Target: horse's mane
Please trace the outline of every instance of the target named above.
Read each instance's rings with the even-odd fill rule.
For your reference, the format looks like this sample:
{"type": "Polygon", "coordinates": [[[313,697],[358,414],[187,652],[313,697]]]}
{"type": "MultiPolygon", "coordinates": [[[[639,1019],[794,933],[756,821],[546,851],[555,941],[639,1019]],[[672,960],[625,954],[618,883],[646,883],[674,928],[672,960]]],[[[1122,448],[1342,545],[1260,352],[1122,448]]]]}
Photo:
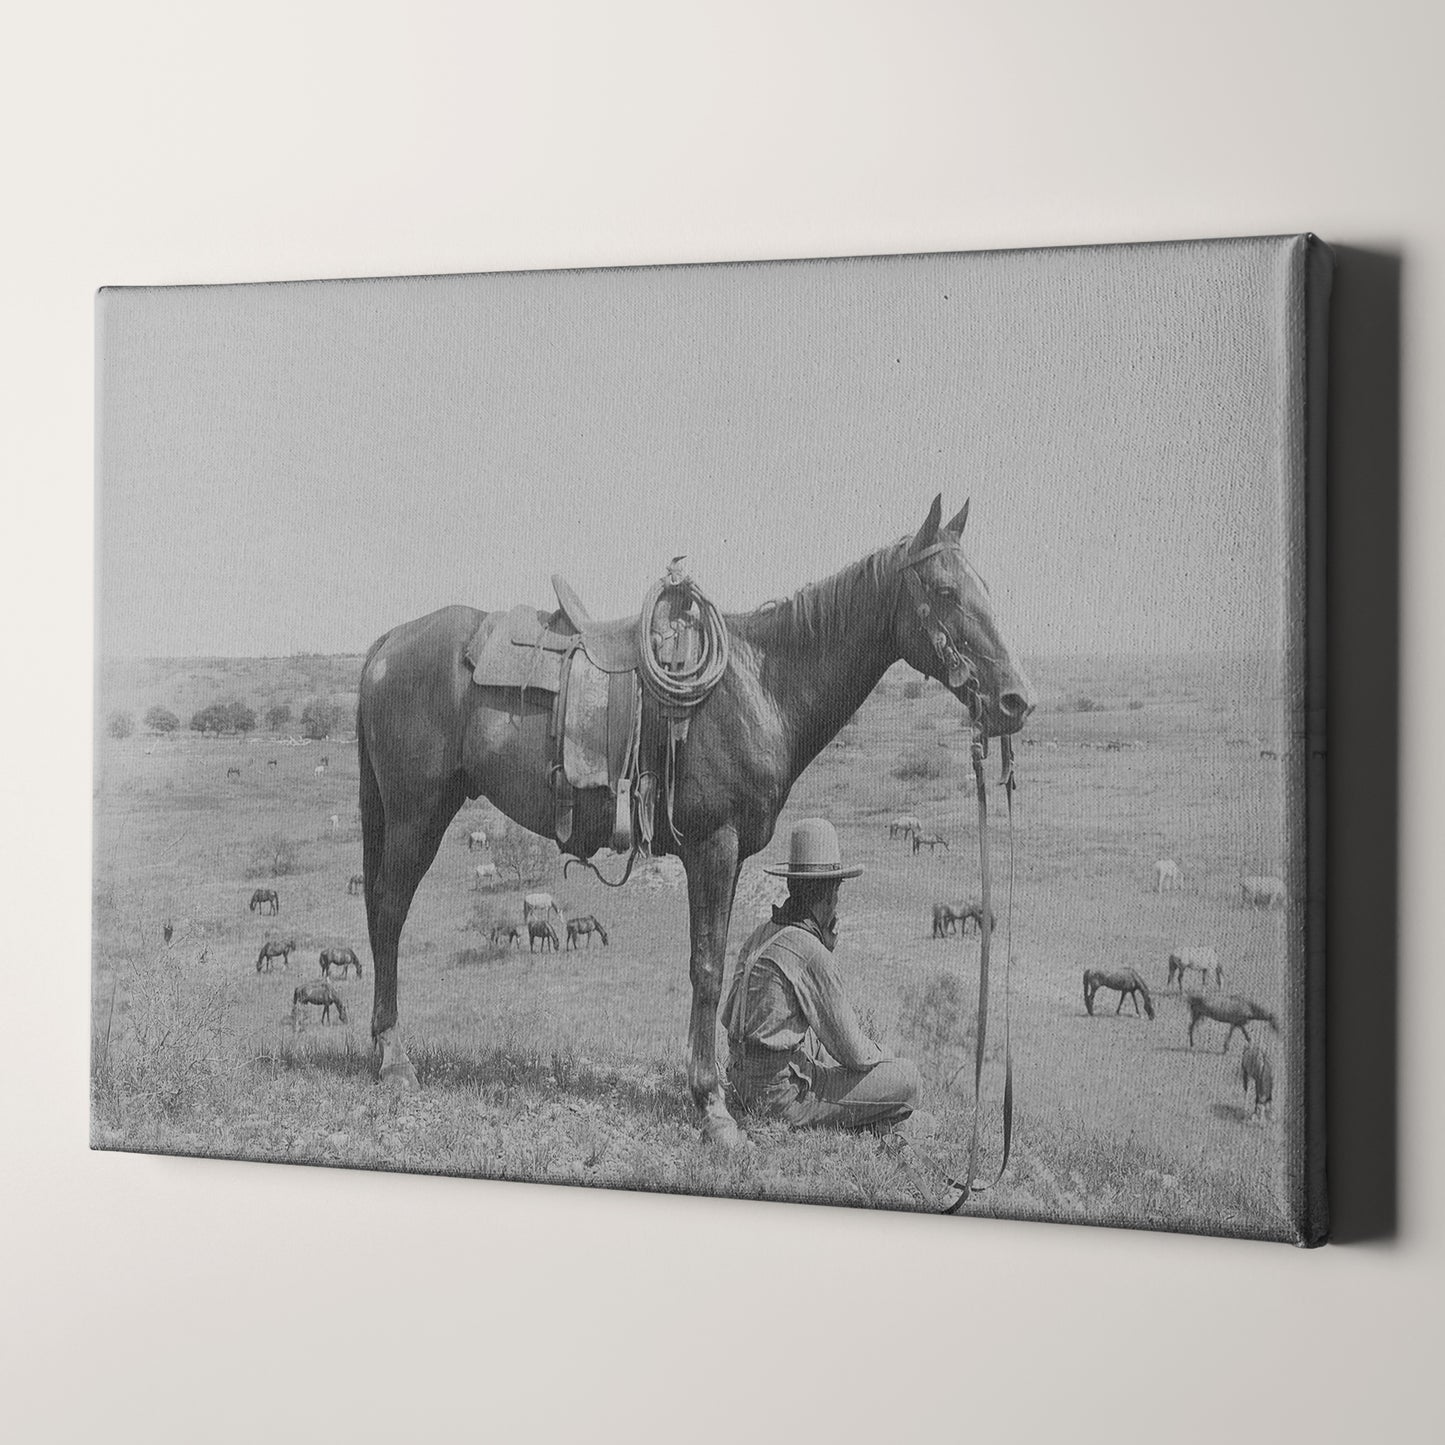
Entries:
{"type": "Polygon", "coordinates": [[[746,640],[767,642],[780,646],[832,642],[849,635],[851,621],[860,607],[873,611],[889,588],[896,573],[893,560],[897,543],[885,546],[825,578],[804,586],[789,598],[769,600],[749,613],[731,615],[728,620],[746,640]]]}

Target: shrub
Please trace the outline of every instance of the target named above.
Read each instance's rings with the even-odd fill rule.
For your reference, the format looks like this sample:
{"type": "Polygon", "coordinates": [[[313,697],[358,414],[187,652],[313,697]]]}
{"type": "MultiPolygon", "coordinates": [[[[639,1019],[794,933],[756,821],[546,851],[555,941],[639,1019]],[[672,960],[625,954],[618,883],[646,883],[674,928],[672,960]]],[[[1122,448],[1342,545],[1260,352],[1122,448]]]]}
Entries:
{"type": "Polygon", "coordinates": [[[134,719],[130,713],[122,710],[118,710],[110,714],[107,724],[107,731],[112,738],[123,739],[130,737],[134,730],[134,719]]]}
{"type": "Polygon", "coordinates": [[[287,729],[292,719],[292,711],[288,704],[275,705],[268,709],[265,715],[265,723],[268,730],[272,732],[282,732],[287,729]]]}
{"type": "Polygon", "coordinates": [[[908,700],[917,700],[923,695],[923,682],[918,679],[910,679],[903,685],[902,696],[908,700]]]}
{"type": "Polygon", "coordinates": [[[939,749],[931,752],[914,752],[903,755],[892,770],[892,775],[902,781],[930,781],[942,778],[949,770],[949,759],[947,754],[939,749]]]}
{"type": "Polygon", "coordinates": [[[1128,710],[1133,711],[1143,710],[1145,704],[1140,699],[1131,699],[1128,705],[1128,710]]]}
{"type": "Polygon", "coordinates": [[[246,870],[246,877],[253,878],[269,877],[274,878],[288,875],[296,871],[297,862],[293,843],[282,834],[278,832],[257,841],[253,846],[246,870]]]}
{"type": "Polygon", "coordinates": [[[1103,705],[1090,697],[1081,695],[1074,701],[1073,710],[1080,713],[1087,713],[1103,710],[1103,705]]]}
{"type": "Polygon", "coordinates": [[[157,705],[148,710],[144,718],[144,724],[151,732],[159,734],[168,734],[177,730],[180,725],[180,719],[176,714],[165,708],[157,705]]]}
{"type": "Polygon", "coordinates": [[[493,836],[489,838],[491,855],[500,872],[509,871],[515,874],[519,886],[536,881],[544,877],[553,855],[553,845],[539,836],[518,827],[511,827],[501,837],[493,836]]]}
{"type": "Polygon", "coordinates": [[[313,740],[323,740],[329,736],[335,725],[335,712],[329,705],[319,700],[312,700],[305,705],[301,714],[300,721],[304,736],[313,740]]]}

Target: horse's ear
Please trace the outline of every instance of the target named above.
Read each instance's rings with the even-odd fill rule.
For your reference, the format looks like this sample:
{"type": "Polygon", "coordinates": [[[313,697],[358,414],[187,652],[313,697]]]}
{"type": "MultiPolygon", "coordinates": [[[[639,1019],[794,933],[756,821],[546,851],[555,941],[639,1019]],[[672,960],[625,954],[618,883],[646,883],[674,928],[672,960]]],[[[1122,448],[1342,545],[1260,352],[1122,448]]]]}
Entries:
{"type": "Polygon", "coordinates": [[[970,500],[966,500],[961,510],[946,526],[945,530],[951,534],[955,539],[960,538],[966,525],[969,511],[970,500]]]}
{"type": "Polygon", "coordinates": [[[933,544],[936,539],[941,519],[941,493],[935,497],[927,517],[912,542],[909,549],[910,553],[916,554],[933,544]]]}

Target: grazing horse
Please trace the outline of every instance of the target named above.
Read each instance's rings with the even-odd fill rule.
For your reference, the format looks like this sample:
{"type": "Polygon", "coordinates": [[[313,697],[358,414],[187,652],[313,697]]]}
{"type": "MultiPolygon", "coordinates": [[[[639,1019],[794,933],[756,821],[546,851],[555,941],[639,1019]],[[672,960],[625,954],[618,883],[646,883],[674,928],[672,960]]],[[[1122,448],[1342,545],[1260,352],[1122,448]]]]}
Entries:
{"type": "MultiPolygon", "coordinates": [[[[973,923],[976,932],[982,937],[985,914],[982,902],[970,902],[954,909],[954,916],[961,936],[967,934],[969,921],[973,923]]],[[[990,908],[988,918],[990,936],[995,931],[997,922],[996,914],[990,908]]]]}
{"type": "Polygon", "coordinates": [[[227,779],[240,779],[242,775],[241,769],[236,766],[230,766],[227,770],[227,779]]]}
{"type": "Polygon", "coordinates": [[[1241,879],[1241,885],[1243,901],[1246,906],[1270,909],[1277,906],[1283,908],[1288,900],[1284,882],[1277,877],[1257,876],[1249,876],[1241,879]]]}
{"type": "Polygon", "coordinates": [[[579,946],[577,941],[579,937],[586,936],[589,950],[594,932],[605,946],[609,944],[608,936],[602,924],[592,915],[583,915],[568,920],[566,946],[575,949],[579,946]]]}
{"type": "Polygon", "coordinates": [[[353,895],[364,888],[365,882],[364,874],[352,874],[348,882],[347,889],[348,894],[353,895]]]}
{"type": "Polygon", "coordinates": [[[504,923],[495,923],[490,930],[490,941],[494,946],[504,941],[509,946],[520,942],[521,930],[520,925],[504,923]]]}
{"type": "Polygon", "coordinates": [[[1252,1117],[1269,1119],[1272,1112],[1273,1080],[1272,1065],[1269,1056],[1260,1045],[1250,1043],[1244,1048],[1241,1060],[1241,1077],[1247,1102],[1252,1083],[1254,1088],[1252,1117]]]}
{"type": "Polygon", "coordinates": [[[921,823],[914,815],[899,815],[891,820],[888,826],[888,834],[890,841],[901,835],[906,840],[923,831],[921,823]]]}
{"type": "Polygon", "coordinates": [[[258,888],[252,894],[249,905],[249,911],[257,911],[264,914],[268,911],[274,915],[279,912],[279,897],[275,890],[258,888]]]}
{"type": "Polygon", "coordinates": [[[353,949],[343,946],[321,950],[319,957],[319,964],[322,975],[329,978],[333,969],[338,971],[338,976],[345,979],[348,969],[354,968],[358,979],[363,978],[362,965],[353,949]]]}
{"type": "Polygon", "coordinates": [[[274,768],[278,766],[278,760],[275,758],[271,758],[267,760],[267,767],[274,768]]]}
{"type": "Polygon", "coordinates": [[[955,915],[951,905],[944,903],[934,903],[932,913],[932,938],[942,938],[955,931],[955,915]]]}
{"type": "Polygon", "coordinates": [[[1222,969],[1214,949],[1180,949],[1169,956],[1166,989],[1174,984],[1177,977],[1180,993],[1184,990],[1187,972],[1198,971],[1201,975],[1201,984],[1207,988],[1211,974],[1216,987],[1222,987],[1222,969]]]}
{"type": "Polygon", "coordinates": [[[264,963],[266,973],[272,971],[272,960],[279,957],[283,967],[289,967],[289,952],[296,951],[297,945],[295,939],[282,942],[267,940],[262,946],[256,961],[256,972],[261,973],[264,963]]]}
{"type": "Polygon", "coordinates": [[[475,888],[480,889],[486,884],[495,884],[500,882],[500,876],[498,868],[495,863],[478,864],[474,870],[475,888]]]}
{"type": "MultiPolygon", "coordinates": [[[[720,681],[693,714],[677,759],[673,816],[660,809],[653,851],[680,855],[688,883],[691,997],[688,1084],[707,1140],[734,1147],[743,1139],[726,1105],[716,1054],[716,1024],[733,899],[742,863],[768,845],[795,782],[899,659],[941,682],[967,707],[976,731],[991,736],[1016,733],[1034,707],[1028,683],[1016,667],[993,616],[988,591],[959,546],[969,508],[943,526],[939,497],[917,531],[785,599],[725,619],[731,660],[720,681]]],[[[359,683],[357,731],[367,908],[375,975],[372,1028],[382,1080],[415,1087],[416,1077],[397,1025],[397,949],[413,896],[463,802],[483,796],[517,825],[545,838],[553,833],[554,809],[548,774],[553,698],[547,694],[478,687],[464,654],[487,614],[455,605],[392,629],[369,649],[359,683]]],[[[609,842],[614,822],[612,799],[579,794],[569,852],[585,859],[609,842]]],[[[665,745],[657,701],[648,692],[643,703],[645,766],[662,775],[665,745]]]]}
{"type": "Polygon", "coordinates": [[[1169,859],[1161,859],[1155,863],[1156,883],[1156,892],[1179,890],[1182,882],[1180,868],[1176,861],[1169,859]]]}
{"type": "Polygon", "coordinates": [[[950,845],[947,839],[939,834],[930,834],[914,833],[912,837],[912,851],[915,856],[923,846],[927,846],[932,853],[937,846],[943,846],[946,851],[950,851],[950,845]]]}
{"type": "Polygon", "coordinates": [[[477,830],[467,833],[468,852],[479,850],[486,850],[488,846],[487,834],[482,830],[477,830]]]}
{"type": "Polygon", "coordinates": [[[1270,749],[1261,749],[1258,757],[1262,760],[1273,760],[1277,761],[1279,756],[1277,751],[1270,749]]]}
{"type": "Polygon", "coordinates": [[[1137,971],[1130,967],[1112,971],[1088,969],[1083,972],[1083,987],[1086,1010],[1092,1016],[1094,1012],[1094,998],[1100,987],[1120,992],[1115,1015],[1121,1012],[1125,998],[1131,999],[1138,1017],[1140,997],[1149,1020],[1155,1019],[1155,1012],[1147,985],[1137,971]]]}
{"type": "Polygon", "coordinates": [[[562,931],[551,921],[554,915],[564,930],[567,921],[562,911],[550,894],[541,892],[525,895],[523,902],[524,919],[528,934],[529,952],[534,951],[536,940],[542,939],[543,952],[547,951],[549,944],[553,951],[562,951],[562,931]]]}
{"type": "Polygon", "coordinates": [[[302,1007],[306,1005],[320,1006],[322,1010],[321,1021],[324,1025],[330,1022],[330,1009],[336,1008],[339,1023],[346,1024],[347,1018],[344,1003],[339,993],[327,981],[313,981],[299,986],[294,990],[292,1015],[293,1027],[298,1026],[302,1007]]]}
{"type": "Polygon", "coordinates": [[[328,770],[327,766],[323,764],[318,764],[314,769],[314,774],[317,778],[321,778],[328,770]]]}
{"type": "Polygon", "coordinates": [[[1255,1020],[1267,1022],[1275,1033],[1279,1033],[1276,1015],[1252,1000],[1237,995],[1206,997],[1192,993],[1186,997],[1191,1019],[1188,1034],[1189,1046],[1193,1048],[1195,1028],[1203,1018],[1230,1025],[1221,1053],[1226,1052],[1235,1030],[1241,1031],[1246,1043],[1252,1042],[1246,1024],[1255,1020]]]}

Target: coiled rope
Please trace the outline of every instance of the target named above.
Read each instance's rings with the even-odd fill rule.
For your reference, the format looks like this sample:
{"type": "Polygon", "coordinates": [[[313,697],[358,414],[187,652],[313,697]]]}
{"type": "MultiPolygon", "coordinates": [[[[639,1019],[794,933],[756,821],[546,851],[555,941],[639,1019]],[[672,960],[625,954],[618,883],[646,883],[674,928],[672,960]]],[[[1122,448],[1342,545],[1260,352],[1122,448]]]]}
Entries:
{"type": "Polygon", "coordinates": [[[642,644],[640,669],[645,686],[669,708],[689,709],[699,704],[718,683],[727,669],[730,653],[729,635],[722,617],[716,606],[699,593],[689,578],[679,582],[664,578],[654,583],[646,593],[641,612],[642,644]],[[699,605],[700,645],[697,660],[690,666],[670,668],[659,662],[651,642],[653,619],[665,592],[678,592],[699,605]]]}

